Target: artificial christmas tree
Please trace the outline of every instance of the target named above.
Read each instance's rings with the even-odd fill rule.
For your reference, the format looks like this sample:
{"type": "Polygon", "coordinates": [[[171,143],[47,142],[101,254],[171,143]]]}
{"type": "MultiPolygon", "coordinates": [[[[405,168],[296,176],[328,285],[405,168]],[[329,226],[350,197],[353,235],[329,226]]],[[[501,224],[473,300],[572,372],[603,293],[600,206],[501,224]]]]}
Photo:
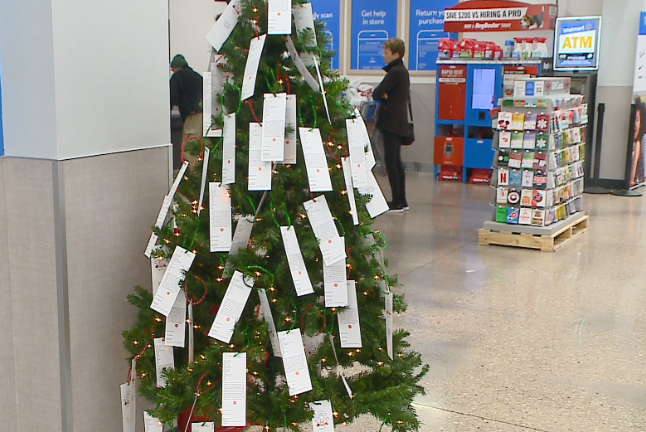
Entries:
{"type": "Polygon", "coordinates": [[[128,300],[139,309],[137,323],[124,333],[125,345],[131,354],[139,394],[156,405],[149,414],[168,426],[180,419],[181,432],[192,422],[211,421],[214,427],[260,425],[266,430],[299,430],[299,426],[313,421],[314,430],[333,430],[333,424],[348,424],[362,414],[371,414],[398,431],[418,430],[419,423],[411,401],[424,390],[417,384],[428,369],[406,341],[407,331],[392,331],[392,313],[405,311],[405,299],[389,290],[398,283],[386,273],[383,256],[386,240],[371,229],[372,218],[388,208],[370,169],[374,165],[363,121],[342,97],[348,83],[330,68],[330,54],[321,23],[313,23],[310,4],[297,0],[290,1],[234,0],[229,4],[208,38],[215,48],[205,88],[206,138],[186,140],[185,149],[193,163],[185,162],[164,202],[146,252],[151,259],[154,292],[138,287],[128,300]]]}

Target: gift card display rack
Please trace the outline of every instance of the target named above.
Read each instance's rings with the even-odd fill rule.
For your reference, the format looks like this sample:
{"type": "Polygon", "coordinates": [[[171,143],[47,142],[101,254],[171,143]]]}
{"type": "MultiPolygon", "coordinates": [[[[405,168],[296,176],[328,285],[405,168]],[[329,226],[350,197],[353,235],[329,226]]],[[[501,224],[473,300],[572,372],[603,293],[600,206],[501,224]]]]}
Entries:
{"type": "Polygon", "coordinates": [[[492,220],[485,223],[479,234],[479,243],[483,245],[503,245],[553,251],[586,230],[588,218],[583,211],[584,170],[586,130],[588,121],[588,108],[582,95],[569,95],[569,83],[564,83],[570,78],[553,78],[549,79],[529,79],[516,82],[515,97],[500,99],[501,109],[495,122],[494,148],[493,203],[494,210],[492,220]],[[525,86],[532,91],[524,92],[525,86]]]}

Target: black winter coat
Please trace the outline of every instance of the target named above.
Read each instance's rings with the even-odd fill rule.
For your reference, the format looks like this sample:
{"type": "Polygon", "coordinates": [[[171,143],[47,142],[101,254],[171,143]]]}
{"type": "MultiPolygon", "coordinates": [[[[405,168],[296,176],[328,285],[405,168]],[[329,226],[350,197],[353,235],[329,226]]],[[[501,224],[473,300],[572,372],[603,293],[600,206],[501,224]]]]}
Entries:
{"type": "Polygon", "coordinates": [[[189,67],[183,67],[177,71],[171,76],[170,83],[170,107],[178,106],[181,117],[183,121],[191,114],[202,112],[201,106],[203,95],[203,81],[202,76],[189,67]]]}
{"type": "Polygon", "coordinates": [[[409,136],[410,132],[408,117],[408,102],[410,95],[410,81],[409,74],[403,63],[402,59],[397,59],[388,64],[384,69],[387,73],[387,75],[373,92],[373,99],[381,101],[378,115],[377,126],[380,130],[394,133],[403,137],[409,136]],[[388,98],[384,99],[385,94],[388,98]]]}

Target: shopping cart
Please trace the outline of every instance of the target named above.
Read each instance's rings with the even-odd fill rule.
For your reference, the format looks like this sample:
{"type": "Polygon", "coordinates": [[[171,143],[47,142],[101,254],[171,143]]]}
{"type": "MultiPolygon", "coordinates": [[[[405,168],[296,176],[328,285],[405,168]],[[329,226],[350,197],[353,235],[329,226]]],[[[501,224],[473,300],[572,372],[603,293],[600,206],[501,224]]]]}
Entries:
{"type": "Polygon", "coordinates": [[[360,111],[366,125],[374,154],[376,163],[374,172],[384,177],[387,173],[381,145],[383,145],[380,133],[376,126],[380,103],[376,101],[367,101],[361,103],[360,111]]]}

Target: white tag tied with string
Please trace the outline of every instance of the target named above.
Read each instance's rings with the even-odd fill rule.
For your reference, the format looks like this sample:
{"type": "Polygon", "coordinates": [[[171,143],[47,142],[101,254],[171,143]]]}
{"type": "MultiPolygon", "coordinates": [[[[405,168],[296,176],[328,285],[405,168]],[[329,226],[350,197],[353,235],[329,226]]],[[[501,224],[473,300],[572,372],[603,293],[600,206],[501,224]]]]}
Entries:
{"type": "Polygon", "coordinates": [[[331,124],[331,122],[329,108],[322,78],[320,71],[319,62],[317,57],[316,56],[312,56],[317,74],[323,100],[326,111],[327,117],[329,124],[331,124]]]}
{"type": "Polygon", "coordinates": [[[247,377],[246,373],[247,361],[247,356],[245,352],[239,353],[223,353],[222,392],[222,426],[226,427],[235,426],[246,426],[246,391],[247,377]]]}
{"type": "Polygon", "coordinates": [[[334,342],[334,337],[332,334],[328,334],[334,356],[337,363],[337,367],[336,370],[337,374],[341,379],[351,400],[353,397],[353,393],[349,386],[349,385],[345,377],[343,371],[343,367],[339,363],[337,354],[334,342]]]}
{"type": "Polygon", "coordinates": [[[284,246],[293,282],[298,296],[302,296],[314,293],[310,278],[302,254],[294,226],[281,226],[280,228],[284,246]]]}
{"type": "Polygon", "coordinates": [[[288,51],[294,62],[297,68],[306,82],[311,87],[314,92],[320,92],[319,84],[309,71],[301,58],[297,52],[291,36],[288,36],[286,44],[288,51]]]}
{"type": "Polygon", "coordinates": [[[179,246],[176,246],[169,264],[163,276],[152,303],[150,307],[157,312],[167,317],[170,313],[181,288],[181,283],[185,276],[185,272],[189,271],[195,257],[195,254],[186,250],[179,246]]]}
{"type": "Polygon", "coordinates": [[[275,357],[282,357],[280,349],[280,343],[278,339],[277,331],[268,299],[265,289],[257,289],[258,292],[262,310],[263,316],[269,327],[269,332],[270,340],[275,357]]]}
{"type": "Polygon", "coordinates": [[[225,343],[229,343],[234,332],[236,323],[238,322],[246,304],[255,281],[249,277],[244,277],[241,272],[236,271],[232,277],[229,285],[208,335],[210,337],[221,341],[225,343]]]}
{"type": "Polygon", "coordinates": [[[165,369],[175,369],[173,347],[165,345],[163,338],[154,338],[154,347],[156,371],[157,388],[165,388],[167,383],[167,378],[163,373],[165,369]]]}
{"type": "Polygon", "coordinates": [[[197,214],[200,215],[202,208],[205,189],[208,176],[208,167],[210,156],[210,150],[207,146],[205,149],[204,155],[201,184],[199,201],[198,202],[197,214]]]}
{"type": "Polygon", "coordinates": [[[289,395],[293,396],[313,390],[311,381],[300,329],[296,328],[288,331],[278,332],[285,373],[289,390],[289,395]]]}
{"type": "Polygon", "coordinates": [[[386,324],[387,352],[389,357],[393,361],[393,292],[388,292],[385,296],[385,308],[384,313],[386,324]]]}
{"type": "Polygon", "coordinates": [[[236,155],[236,113],[224,114],[223,152],[222,155],[223,159],[222,174],[222,183],[227,185],[235,183],[236,155]]]}
{"type": "Polygon", "coordinates": [[[129,372],[128,381],[120,386],[121,396],[121,402],[123,426],[123,432],[135,432],[136,422],[136,360],[132,359],[132,366],[129,372]]]}
{"type": "Polygon", "coordinates": [[[240,5],[240,0],[232,0],[225,9],[206,37],[207,41],[211,44],[216,51],[220,51],[223,45],[229,37],[233,30],[237,24],[242,11],[240,5]]]}
{"type": "Polygon", "coordinates": [[[144,421],[144,428],[145,432],[163,432],[163,425],[160,420],[155,417],[151,415],[146,411],[143,411],[144,421]]]}
{"type": "Polygon", "coordinates": [[[350,206],[350,210],[352,214],[353,223],[355,226],[359,224],[358,214],[354,192],[354,188],[352,178],[351,165],[349,157],[342,157],[342,164],[346,187],[346,190],[350,206]]]}
{"type": "Polygon", "coordinates": [[[310,409],[314,412],[312,423],[313,427],[313,432],[334,432],[334,427],[332,407],[331,403],[328,399],[323,401],[309,402],[310,409]]]}
{"type": "Polygon", "coordinates": [[[242,100],[246,100],[253,96],[255,92],[255,86],[258,70],[263,49],[266,37],[266,35],[261,35],[252,39],[250,45],[249,52],[245,69],[243,81],[243,86],[241,92],[241,96],[242,100]]]}

